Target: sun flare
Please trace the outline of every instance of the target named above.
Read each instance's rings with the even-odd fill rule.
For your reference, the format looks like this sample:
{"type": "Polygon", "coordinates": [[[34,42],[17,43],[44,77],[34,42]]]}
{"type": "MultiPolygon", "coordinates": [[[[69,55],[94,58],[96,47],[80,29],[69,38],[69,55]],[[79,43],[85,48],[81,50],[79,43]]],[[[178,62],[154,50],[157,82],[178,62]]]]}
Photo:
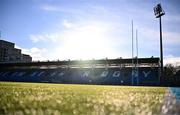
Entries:
{"type": "MultiPolygon", "coordinates": [[[[112,50],[111,44],[107,35],[108,31],[107,26],[106,28],[102,26],[96,25],[92,25],[88,26],[84,26],[79,28],[77,28],[71,31],[69,31],[65,34],[63,47],[59,48],[58,51],[62,52],[65,57],[69,57],[71,59],[88,59],[99,58],[103,58],[107,57],[107,54],[113,53],[112,50]]],[[[62,57],[60,54],[59,57],[62,57]]]]}

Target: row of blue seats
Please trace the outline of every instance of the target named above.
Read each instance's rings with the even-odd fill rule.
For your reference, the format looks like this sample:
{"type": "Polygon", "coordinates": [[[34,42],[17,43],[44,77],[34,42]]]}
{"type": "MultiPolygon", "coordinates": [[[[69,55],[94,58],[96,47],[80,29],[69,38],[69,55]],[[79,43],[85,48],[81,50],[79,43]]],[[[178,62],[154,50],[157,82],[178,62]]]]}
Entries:
{"type": "Polygon", "coordinates": [[[6,70],[1,70],[0,73],[0,81],[16,81],[35,82],[49,82],[68,83],[74,83],[103,84],[125,84],[130,85],[132,82],[133,76],[138,79],[138,83],[143,85],[145,83],[150,83],[154,82],[156,83],[158,79],[158,68],[139,68],[138,71],[134,70],[133,73],[131,68],[108,68],[110,69],[102,68],[71,68],[67,69],[61,68],[59,69],[32,69],[6,70]]]}

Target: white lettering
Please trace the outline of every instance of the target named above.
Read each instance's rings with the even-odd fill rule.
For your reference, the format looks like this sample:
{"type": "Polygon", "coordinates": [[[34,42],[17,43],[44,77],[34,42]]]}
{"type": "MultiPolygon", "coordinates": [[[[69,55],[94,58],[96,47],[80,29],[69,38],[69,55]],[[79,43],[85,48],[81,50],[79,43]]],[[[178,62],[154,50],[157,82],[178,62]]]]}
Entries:
{"type": "Polygon", "coordinates": [[[58,76],[62,76],[66,73],[62,72],[58,74],[58,76]]]}
{"type": "Polygon", "coordinates": [[[133,71],[132,72],[132,76],[134,77],[138,77],[138,72],[139,71],[135,70],[133,71]]]}
{"type": "Polygon", "coordinates": [[[144,77],[148,77],[148,75],[152,72],[150,71],[146,72],[144,71],[143,70],[144,77]]]}
{"type": "Polygon", "coordinates": [[[103,77],[107,77],[107,76],[109,72],[107,71],[103,71],[100,76],[103,77]]]}
{"type": "Polygon", "coordinates": [[[119,77],[120,75],[120,71],[116,71],[113,73],[113,77],[119,77]]]}
{"type": "Polygon", "coordinates": [[[85,71],[82,76],[84,77],[88,77],[90,72],[91,71],[85,71]]]}

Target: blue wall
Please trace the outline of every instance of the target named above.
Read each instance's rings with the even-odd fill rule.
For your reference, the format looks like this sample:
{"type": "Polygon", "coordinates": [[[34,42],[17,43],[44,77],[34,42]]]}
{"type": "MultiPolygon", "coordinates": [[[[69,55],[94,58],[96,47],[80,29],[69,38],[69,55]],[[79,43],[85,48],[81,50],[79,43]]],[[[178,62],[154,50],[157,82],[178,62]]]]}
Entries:
{"type": "Polygon", "coordinates": [[[102,84],[123,85],[157,85],[159,84],[159,80],[158,76],[159,76],[158,72],[158,68],[142,67],[135,70],[134,69],[132,73],[132,68],[68,68],[48,69],[18,69],[0,70],[0,81],[15,81],[22,82],[20,81],[29,82],[42,82],[63,83],[71,83],[92,84],[102,84]]]}

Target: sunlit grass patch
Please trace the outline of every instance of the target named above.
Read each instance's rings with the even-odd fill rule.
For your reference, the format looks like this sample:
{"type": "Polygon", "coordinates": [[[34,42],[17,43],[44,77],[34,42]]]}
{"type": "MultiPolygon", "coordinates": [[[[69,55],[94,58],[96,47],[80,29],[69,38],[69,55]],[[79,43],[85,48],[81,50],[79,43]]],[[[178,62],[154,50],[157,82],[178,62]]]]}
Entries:
{"type": "Polygon", "coordinates": [[[0,112],[7,114],[48,114],[73,114],[78,115],[83,114],[81,115],[87,114],[91,115],[93,114],[97,115],[112,114],[133,114],[160,114],[160,109],[162,105],[166,88],[154,87],[141,87],[123,86],[119,86],[85,85],[81,85],[59,84],[53,84],[31,83],[16,83],[0,82],[0,112]]]}

